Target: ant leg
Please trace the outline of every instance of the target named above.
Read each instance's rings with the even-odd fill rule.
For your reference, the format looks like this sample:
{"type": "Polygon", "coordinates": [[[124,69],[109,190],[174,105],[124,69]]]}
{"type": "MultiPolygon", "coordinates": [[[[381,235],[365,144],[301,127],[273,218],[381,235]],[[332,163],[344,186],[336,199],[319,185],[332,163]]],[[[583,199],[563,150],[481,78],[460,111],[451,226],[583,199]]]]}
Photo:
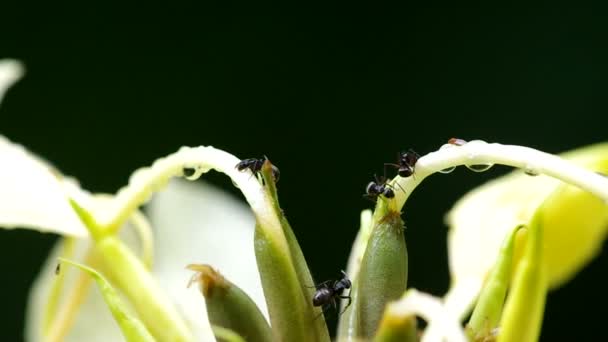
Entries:
{"type": "Polygon", "coordinates": [[[321,312],[315,316],[313,320],[315,320],[319,318],[319,317],[324,315],[326,313],[326,309],[327,305],[323,305],[321,308],[321,312]]]}
{"type": "Polygon", "coordinates": [[[376,203],[376,200],[374,200],[378,197],[370,195],[366,194],[365,194],[363,195],[362,196],[362,197],[374,203],[376,203]]]}
{"type": "Polygon", "coordinates": [[[341,296],[343,295],[339,296],[342,299],[348,299],[348,303],[347,304],[344,308],[340,313],[341,316],[351,304],[352,303],[352,299],[350,295],[341,296]]]}
{"type": "Polygon", "coordinates": [[[322,282],[314,286],[306,286],[304,287],[310,288],[314,288],[318,289],[322,287],[327,287],[326,285],[332,282],[334,280],[328,280],[323,282],[322,282]]]}
{"type": "MultiPolygon", "coordinates": [[[[406,192],[401,185],[397,182],[393,183],[396,184],[405,194],[406,192]]],[[[395,187],[391,184],[390,186],[393,188],[395,187]]]]}
{"type": "Polygon", "coordinates": [[[383,179],[386,180],[387,180],[387,170],[386,168],[388,165],[395,166],[395,164],[385,163],[384,162],[383,173],[383,179]]]}
{"type": "Polygon", "coordinates": [[[379,178],[378,178],[376,174],[374,174],[374,179],[376,183],[377,184],[381,184],[381,182],[379,178]]]}
{"type": "Polygon", "coordinates": [[[392,163],[384,163],[384,177],[386,178],[387,173],[386,168],[387,166],[391,166],[398,169],[400,168],[400,165],[392,163]]]}

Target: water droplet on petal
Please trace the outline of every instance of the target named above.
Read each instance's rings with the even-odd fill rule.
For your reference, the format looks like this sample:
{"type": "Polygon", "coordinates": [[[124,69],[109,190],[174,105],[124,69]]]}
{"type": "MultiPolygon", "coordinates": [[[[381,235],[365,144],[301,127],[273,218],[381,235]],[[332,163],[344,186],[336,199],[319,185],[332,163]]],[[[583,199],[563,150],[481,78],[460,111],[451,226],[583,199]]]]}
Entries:
{"type": "Polygon", "coordinates": [[[487,164],[479,164],[465,165],[466,167],[472,171],[477,172],[483,172],[489,170],[494,164],[489,163],[487,164]]]}
{"type": "Polygon", "coordinates": [[[524,169],[524,173],[529,176],[536,176],[540,175],[540,172],[533,168],[529,168],[527,167],[525,168],[524,169]]]}
{"type": "Polygon", "coordinates": [[[454,167],[452,167],[440,170],[439,173],[447,174],[452,172],[456,169],[455,165],[454,167]]]}
{"type": "Polygon", "coordinates": [[[195,174],[196,170],[196,168],[188,167],[184,167],[183,169],[183,173],[184,177],[191,177],[195,174]]]}
{"type": "Polygon", "coordinates": [[[199,178],[202,174],[204,170],[199,166],[197,165],[195,166],[185,166],[183,169],[183,174],[186,179],[191,180],[195,180],[199,178]]]}

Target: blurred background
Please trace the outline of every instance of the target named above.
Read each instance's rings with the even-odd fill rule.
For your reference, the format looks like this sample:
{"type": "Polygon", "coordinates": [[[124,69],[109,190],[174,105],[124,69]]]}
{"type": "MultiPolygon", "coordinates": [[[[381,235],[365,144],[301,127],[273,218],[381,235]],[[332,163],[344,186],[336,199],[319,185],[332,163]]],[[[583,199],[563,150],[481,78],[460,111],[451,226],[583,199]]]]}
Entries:
{"type": "MultiPolygon", "coordinates": [[[[245,158],[266,155],[281,169],[280,198],[316,279],[332,278],[344,266],[358,225],[360,211],[373,205],[362,198],[365,186],[400,151],[411,147],[422,154],[432,151],[452,137],[526,145],[553,153],[606,139],[608,60],[606,12],[602,8],[549,6],[536,8],[452,7],[338,3],[292,4],[275,7],[258,4],[239,7],[217,2],[196,5],[190,2],[88,5],[51,2],[34,6],[3,4],[0,14],[0,57],[20,58],[27,67],[27,76],[9,92],[0,110],[0,133],[52,161],[66,174],[77,176],[87,190],[111,193],[125,184],[132,171],[178,149],[181,145],[213,145],[245,158]]],[[[404,211],[410,266],[409,286],[441,296],[448,287],[445,212],[469,189],[509,170],[497,167],[481,175],[464,170],[430,177],[409,200],[404,211]]],[[[549,295],[541,340],[571,339],[586,340],[604,332],[604,316],[591,314],[592,307],[605,308],[608,259],[605,252],[566,286],[549,295]]],[[[2,340],[17,341],[22,338],[24,307],[29,287],[54,240],[54,235],[17,230],[1,232],[0,243],[2,340]]],[[[213,174],[207,178],[238,195],[227,179],[213,174]]]]}

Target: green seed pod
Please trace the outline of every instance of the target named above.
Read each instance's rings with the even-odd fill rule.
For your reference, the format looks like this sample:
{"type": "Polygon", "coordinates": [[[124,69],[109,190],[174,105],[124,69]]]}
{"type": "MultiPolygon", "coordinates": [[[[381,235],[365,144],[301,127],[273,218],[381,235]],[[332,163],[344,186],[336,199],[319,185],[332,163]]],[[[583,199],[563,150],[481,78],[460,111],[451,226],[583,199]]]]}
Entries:
{"type": "Polygon", "coordinates": [[[358,296],[356,305],[357,329],[354,336],[370,339],[375,335],[387,303],[398,299],[406,290],[408,267],[407,250],[404,235],[404,227],[399,212],[391,210],[381,212],[377,210],[374,218],[372,232],[362,260],[358,278],[356,282],[358,296]]]}
{"type": "Polygon", "coordinates": [[[254,342],[267,342],[272,341],[272,333],[268,324],[259,309],[249,296],[238,287],[223,277],[223,276],[208,265],[193,265],[187,265],[187,268],[197,272],[192,278],[190,283],[197,281],[199,283],[201,292],[205,298],[209,321],[212,326],[217,326],[228,329],[241,336],[244,340],[254,342]]]}

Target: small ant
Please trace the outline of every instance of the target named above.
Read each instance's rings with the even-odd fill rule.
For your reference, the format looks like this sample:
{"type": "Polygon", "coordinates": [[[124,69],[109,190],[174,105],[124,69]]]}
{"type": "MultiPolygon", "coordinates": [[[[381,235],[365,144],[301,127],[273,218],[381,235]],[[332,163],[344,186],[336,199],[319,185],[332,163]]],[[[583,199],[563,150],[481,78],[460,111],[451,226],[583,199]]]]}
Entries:
{"type": "Polygon", "coordinates": [[[375,180],[369,183],[366,188],[366,194],[363,196],[365,197],[373,201],[373,200],[377,199],[378,196],[382,195],[387,198],[394,198],[395,194],[393,189],[391,185],[387,183],[386,177],[382,177],[378,178],[375,174],[374,176],[375,180]]]}
{"type": "Polygon", "coordinates": [[[405,178],[411,176],[414,172],[414,168],[416,163],[420,157],[420,155],[410,148],[407,152],[401,152],[398,156],[397,161],[398,159],[398,164],[390,163],[384,163],[385,167],[389,166],[397,167],[399,176],[405,178]]]}
{"type": "Polygon", "coordinates": [[[393,190],[387,185],[385,180],[379,181],[376,176],[376,180],[369,183],[366,188],[366,192],[365,196],[371,199],[376,199],[379,195],[383,195],[387,198],[394,198],[395,195],[393,190]]]}
{"type": "Polygon", "coordinates": [[[352,300],[350,295],[341,295],[345,289],[350,289],[352,284],[347,275],[344,271],[341,271],[341,278],[334,280],[329,280],[321,283],[316,286],[316,291],[312,299],[313,306],[317,307],[322,306],[331,305],[335,310],[337,308],[336,298],[344,299],[348,299],[348,303],[340,313],[340,315],[345,312],[350,305],[352,300]]]}
{"type": "MultiPolygon", "coordinates": [[[[269,159],[265,155],[263,159],[251,158],[242,160],[236,164],[235,168],[241,171],[248,169],[255,175],[259,174],[265,161],[269,159]]],[[[275,183],[279,181],[280,174],[279,168],[274,165],[271,165],[272,169],[272,172],[275,183]]]]}

